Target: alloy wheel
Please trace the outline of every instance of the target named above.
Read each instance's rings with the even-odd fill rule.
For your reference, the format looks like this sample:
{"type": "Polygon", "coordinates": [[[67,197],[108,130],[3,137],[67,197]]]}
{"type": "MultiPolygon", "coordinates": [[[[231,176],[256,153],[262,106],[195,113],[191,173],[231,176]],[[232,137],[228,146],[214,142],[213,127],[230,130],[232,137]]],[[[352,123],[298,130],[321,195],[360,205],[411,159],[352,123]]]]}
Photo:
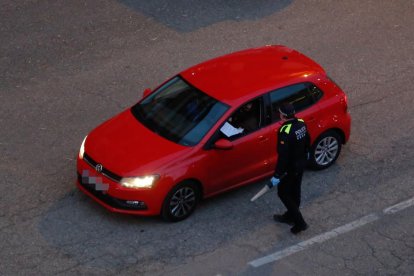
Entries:
{"type": "Polygon", "coordinates": [[[170,212],[174,217],[179,218],[187,216],[188,214],[192,212],[196,205],[196,194],[194,190],[190,187],[186,186],[179,189],[172,195],[169,205],[170,212]]]}
{"type": "Polygon", "coordinates": [[[316,163],[321,166],[325,166],[331,163],[336,159],[338,152],[339,146],[339,142],[335,137],[330,136],[323,138],[317,145],[314,154],[316,163]]]}

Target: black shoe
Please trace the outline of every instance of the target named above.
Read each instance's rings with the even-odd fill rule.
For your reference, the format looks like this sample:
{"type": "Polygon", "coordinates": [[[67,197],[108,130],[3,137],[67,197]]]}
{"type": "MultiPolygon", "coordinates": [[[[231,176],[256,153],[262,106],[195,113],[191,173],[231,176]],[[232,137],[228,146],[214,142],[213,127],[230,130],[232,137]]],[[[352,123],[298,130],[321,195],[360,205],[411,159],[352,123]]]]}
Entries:
{"type": "Polygon", "coordinates": [[[294,221],[284,214],[283,215],[275,214],[273,217],[276,222],[289,224],[290,225],[294,225],[294,221]]]}
{"type": "Polygon", "coordinates": [[[300,232],[305,230],[309,228],[309,225],[305,223],[302,225],[296,225],[292,227],[290,231],[294,234],[296,235],[296,234],[300,233],[300,232]]]}

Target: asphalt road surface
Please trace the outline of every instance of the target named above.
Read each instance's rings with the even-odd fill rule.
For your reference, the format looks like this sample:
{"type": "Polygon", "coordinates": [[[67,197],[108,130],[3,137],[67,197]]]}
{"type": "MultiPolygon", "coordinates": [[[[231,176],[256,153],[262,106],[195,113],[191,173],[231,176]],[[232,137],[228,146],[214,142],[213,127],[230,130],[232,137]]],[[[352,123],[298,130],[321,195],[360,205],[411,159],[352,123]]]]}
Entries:
{"type": "Polygon", "coordinates": [[[194,1],[96,0],[81,1],[45,0],[2,0],[0,7],[0,275],[43,275],[58,274],[119,275],[351,275],[414,275],[414,115],[414,2],[405,0],[334,1],[330,0],[289,1],[265,0],[194,1]],[[75,157],[84,136],[95,126],[137,102],[145,88],[152,87],[183,69],[206,59],[243,49],[268,44],[282,44],[297,49],[319,62],[347,93],[353,119],[351,139],[334,166],[325,171],[304,173],[302,213],[311,226],[307,231],[297,236],[290,234],[288,226],[276,224],[271,215],[284,210],[274,190],[253,204],[248,201],[264,183],[256,183],[203,202],[190,218],[180,223],[168,224],[157,218],[144,218],[110,213],[75,188],[75,157]]]}

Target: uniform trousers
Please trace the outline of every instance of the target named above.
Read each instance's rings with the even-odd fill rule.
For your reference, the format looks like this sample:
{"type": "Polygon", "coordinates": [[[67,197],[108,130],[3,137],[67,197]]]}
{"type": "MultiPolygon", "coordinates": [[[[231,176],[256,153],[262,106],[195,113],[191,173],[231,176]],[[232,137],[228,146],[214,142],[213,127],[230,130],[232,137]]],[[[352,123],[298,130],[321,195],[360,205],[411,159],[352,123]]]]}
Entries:
{"type": "Polygon", "coordinates": [[[286,208],[287,210],[286,214],[287,218],[291,219],[296,225],[301,226],[305,225],[305,222],[301,213],[299,209],[301,201],[301,181],[302,183],[303,170],[301,171],[295,171],[289,172],[282,178],[280,184],[276,187],[278,187],[278,195],[280,199],[286,208]]]}

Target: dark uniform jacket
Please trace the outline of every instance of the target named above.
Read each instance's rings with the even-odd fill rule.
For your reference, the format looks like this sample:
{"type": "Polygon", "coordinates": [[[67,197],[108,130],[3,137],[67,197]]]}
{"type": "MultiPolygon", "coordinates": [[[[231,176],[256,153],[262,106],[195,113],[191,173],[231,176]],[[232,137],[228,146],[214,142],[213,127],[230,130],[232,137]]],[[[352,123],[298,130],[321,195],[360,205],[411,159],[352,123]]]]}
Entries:
{"type": "Polygon", "coordinates": [[[277,144],[278,160],[274,176],[279,178],[287,173],[302,172],[306,166],[310,143],[310,137],[306,125],[303,120],[295,118],[285,121],[279,130],[278,135],[278,146],[277,144]]]}

